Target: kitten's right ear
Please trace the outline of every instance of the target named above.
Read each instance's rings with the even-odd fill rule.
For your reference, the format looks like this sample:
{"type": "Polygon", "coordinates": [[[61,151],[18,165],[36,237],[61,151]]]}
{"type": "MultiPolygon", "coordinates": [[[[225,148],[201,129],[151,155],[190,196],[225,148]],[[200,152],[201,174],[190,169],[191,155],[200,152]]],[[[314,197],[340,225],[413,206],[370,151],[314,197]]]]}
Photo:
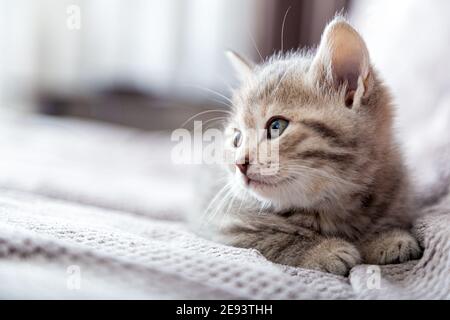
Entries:
{"type": "Polygon", "coordinates": [[[370,61],[368,49],[364,41],[360,35],[344,18],[337,16],[326,28],[322,36],[322,40],[313,63],[311,69],[315,78],[323,79],[325,75],[325,80],[329,81],[335,89],[340,89],[344,84],[346,87],[345,103],[347,107],[351,108],[359,104],[362,97],[368,94],[370,83],[370,61]]]}
{"type": "Polygon", "coordinates": [[[240,80],[243,81],[247,79],[251,76],[254,66],[254,64],[250,62],[238,54],[232,51],[226,51],[226,55],[229,60],[230,61],[240,80]]]}

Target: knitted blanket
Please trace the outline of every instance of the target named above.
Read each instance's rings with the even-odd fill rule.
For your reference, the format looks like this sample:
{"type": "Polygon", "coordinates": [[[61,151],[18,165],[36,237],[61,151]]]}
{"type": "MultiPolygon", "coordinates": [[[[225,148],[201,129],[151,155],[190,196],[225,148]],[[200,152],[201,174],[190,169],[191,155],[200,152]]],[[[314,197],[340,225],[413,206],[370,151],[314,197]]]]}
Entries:
{"type": "Polygon", "coordinates": [[[420,260],[399,265],[375,266],[360,265],[352,269],[348,278],[307,270],[278,265],[268,261],[256,251],[229,247],[200,238],[190,231],[185,220],[186,209],[195,201],[195,194],[188,193],[191,179],[186,168],[170,166],[170,145],[168,136],[163,134],[149,134],[127,129],[78,121],[36,117],[25,118],[1,115],[0,140],[2,157],[0,169],[0,298],[38,298],[211,299],[423,299],[450,299],[450,197],[442,197],[424,208],[422,217],[416,222],[414,230],[425,252],[420,260]]]}

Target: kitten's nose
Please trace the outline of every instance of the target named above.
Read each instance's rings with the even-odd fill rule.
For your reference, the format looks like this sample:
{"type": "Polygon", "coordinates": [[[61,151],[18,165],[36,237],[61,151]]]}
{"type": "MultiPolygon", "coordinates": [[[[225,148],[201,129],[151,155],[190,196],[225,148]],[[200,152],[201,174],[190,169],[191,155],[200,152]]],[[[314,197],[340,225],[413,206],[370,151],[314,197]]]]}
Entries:
{"type": "Polygon", "coordinates": [[[248,165],[246,164],[237,164],[236,166],[238,167],[242,174],[246,175],[247,169],[248,169],[248,165]]]}
{"type": "Polygon", "coordinates": [[[249,160],[250,159],[246,158],[243,164],[236,164],[236,165],[243,175],[246,175],[248,168],[249,164],[249,160]]]}

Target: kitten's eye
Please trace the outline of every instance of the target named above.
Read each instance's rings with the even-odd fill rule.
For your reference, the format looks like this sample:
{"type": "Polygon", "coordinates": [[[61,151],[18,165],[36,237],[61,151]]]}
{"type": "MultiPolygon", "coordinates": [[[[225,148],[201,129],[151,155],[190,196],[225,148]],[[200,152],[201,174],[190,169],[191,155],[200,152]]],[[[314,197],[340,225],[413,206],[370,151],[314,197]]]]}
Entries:
{"type": "Polygon", "coordinates": [[[289,121],[280,118],[276,118],[276,119],[271,120],[268,125],[267,131],[268,139],[275,139],[282,135],[284,131],[285,131],[289,124],[289,121]]]}
{"type": "Polygon", "coordinates": [[[238,148],[238,146],[239,148],[242,142],[242,133],[238,130],[236,129],[234,137],[233,142],[234,147],[238,148]]]}

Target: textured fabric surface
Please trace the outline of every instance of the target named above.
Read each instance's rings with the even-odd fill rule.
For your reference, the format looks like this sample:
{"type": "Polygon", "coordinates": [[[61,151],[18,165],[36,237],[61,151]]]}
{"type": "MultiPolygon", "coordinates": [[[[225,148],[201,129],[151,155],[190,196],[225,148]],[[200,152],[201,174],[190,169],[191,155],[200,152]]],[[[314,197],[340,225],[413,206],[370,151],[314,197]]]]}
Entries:
{"type": "Polygon", "coordinates": [[[227,299],[231,298],[272,299],[394,299],[412,298],[450,299],[450,206],[434,207],[416,226],[418,236],[426,250],[422,259],[404,264],[381,267],[381,278],[378,287],[375,267],[362,265],[354,268],[348,278],[312,271],[276,265],[266,260],[256,251],[223,246],[197,237],[188,230],[183,222],[163,221],[122,212],[96,208],[3,189],[0,198],[0,298],[142,298],[227,299]],[[69,286],[74,276],[70,271],[74,266],[79,270],[80,289],[69,286]]]}
{"type": "Polygon", "coordinates": [[[425,249],[423,259],[405,264],[381,267],[381,279],[378,287],[377,266],[355,266],[348,278],[273,264],[261,256],[257,251],[228,247],[199,238],[189,230],[184,218],[186,209],[196,199],[183,193],[191,191],[188,170],[171,165],[168,160],[169,137],[162,134],[150,135],[130,130],[69,120],[40,117],[30,119],[3,117],[1,128],[3,162],[0,171],[0,298],[143,298],[227,299],[231,298],[272,299],[307,299],[450,298],[450,202],[427,208],[426,215],[416,223],[417,235],[425,249]],[[152,177],[164,174],[168,178],[163,182],[152,177]],[[75,288],[70,283],[79,278],[80,288],[75,288]],[[153,152],[146,153],[147,148],[161,154],[148,158],[153,152]],[[136,180],[132,183],[125,178],[128,174],[136,180]],[[155,193],[165,198],[155,200],[155,193]],[[130,136],[126,143],[119,143],[130,136]]]}

